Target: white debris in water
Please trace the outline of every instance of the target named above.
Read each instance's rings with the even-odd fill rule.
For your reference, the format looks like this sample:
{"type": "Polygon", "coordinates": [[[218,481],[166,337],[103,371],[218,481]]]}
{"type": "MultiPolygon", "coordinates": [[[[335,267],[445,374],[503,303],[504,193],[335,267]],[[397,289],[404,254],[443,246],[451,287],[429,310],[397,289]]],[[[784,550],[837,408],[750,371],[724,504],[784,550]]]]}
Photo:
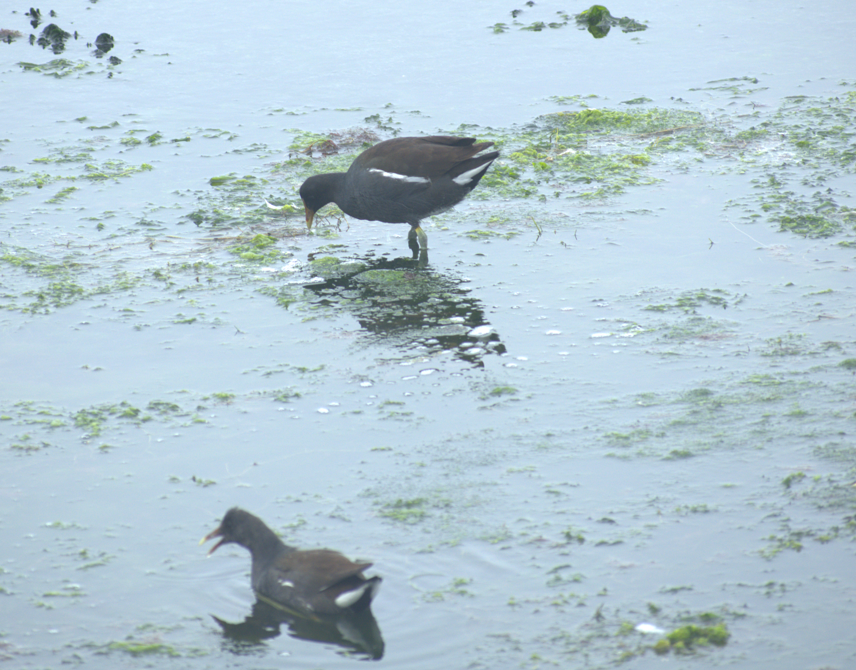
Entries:
{"type": "Polygon", "coordinates": [[[496,334],[496,329],[488,325],[484,325],[473,328],[469,331],[466,336],[479,339],[489,337],[492,335],[496,334]]]}
{"type": "Polygon", "coordinates": [[[635,630],[644,634],[657,634],[659,635],[664,633],[664,630],[652,624],[646,623],[639,623],[635,628],[635,630]]]}

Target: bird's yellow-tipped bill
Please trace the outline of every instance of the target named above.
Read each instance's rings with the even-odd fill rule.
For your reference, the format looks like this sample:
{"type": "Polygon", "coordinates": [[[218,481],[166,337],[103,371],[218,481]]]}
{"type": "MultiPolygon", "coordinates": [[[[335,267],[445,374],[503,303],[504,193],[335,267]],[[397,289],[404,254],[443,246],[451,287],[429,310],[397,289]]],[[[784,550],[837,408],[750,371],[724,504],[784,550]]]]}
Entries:
{"type": "MultiPolygon", "coordinates": [[[[221,528],[219,527],[202,538],[199,543],[199,547],[200,546],[209,540],[216,537],[221,536],[221,528]]],[[[209,556],[218,548],[223,544],[222,540],[214,544],[207,554],[209,556]]]]}
{"type": "Polygon", "coordinates": [[[305,214],[307,227],[310,231],[311,229],[315,215],[315,211],[311,209],[307,206],[305,206],[305,214]]]}

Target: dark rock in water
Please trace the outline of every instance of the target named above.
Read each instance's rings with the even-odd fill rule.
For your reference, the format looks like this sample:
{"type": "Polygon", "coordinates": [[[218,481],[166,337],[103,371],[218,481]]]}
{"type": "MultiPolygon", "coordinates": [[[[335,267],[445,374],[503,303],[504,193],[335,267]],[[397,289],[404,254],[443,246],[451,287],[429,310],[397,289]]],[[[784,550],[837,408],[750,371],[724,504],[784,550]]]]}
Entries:
{"type": "Polygon", "coordinates": [[[37,40],[37,44],[45,48],[50,48],[54,54],[61,54],[65,49],[65,43],[72,35],[52,23],[46,26],[37,40]]]}
{"type": "Polygon", "coordinates": [[[110,51],[114,46],[114,38],[110,35],[106,33],[102,33],[97,36],[95,41],[96,51],[96,56],[100,57],[110,51]]]}

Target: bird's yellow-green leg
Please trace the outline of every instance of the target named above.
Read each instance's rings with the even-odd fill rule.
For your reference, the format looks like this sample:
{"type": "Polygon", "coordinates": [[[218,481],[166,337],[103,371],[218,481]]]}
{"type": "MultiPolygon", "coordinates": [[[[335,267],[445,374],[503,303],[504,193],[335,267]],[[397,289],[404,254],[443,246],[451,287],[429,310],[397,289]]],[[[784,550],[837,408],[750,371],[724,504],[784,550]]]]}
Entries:
{"type": "Polygon", "coordinates": [[[417,238],[416,228],[412,227],[411,228],[408,234],[408,246],[413,253],[413,257],[415,260],[418,256],[419,250],[419,246],[417,238]]]}
{"type": "Polygon", "coordinates": [[[424,251],[427,250],[427,235],[419,225],[411,227],[411,228],[408,234],[408,245],[412,252],[414,260],[418,257],[420,249],[424,251]]]}
{"type": "Polygon", "coordinates": [[[415,230],[419,243],[420,248],[427,251],[427,235],[420,226],[417,226],[415,230]]]}

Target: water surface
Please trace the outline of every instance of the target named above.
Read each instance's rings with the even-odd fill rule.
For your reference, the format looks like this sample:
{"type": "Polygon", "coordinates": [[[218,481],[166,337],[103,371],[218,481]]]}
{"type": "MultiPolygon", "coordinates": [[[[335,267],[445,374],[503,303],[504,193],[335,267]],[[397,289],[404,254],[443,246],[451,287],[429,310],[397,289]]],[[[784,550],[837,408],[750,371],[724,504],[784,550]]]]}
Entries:
{"type": "Polygon", "coordinates": [[[729,643],[679,657],[685,666],[848,667],[856,655],[851,635],[853,532],[853,162],[846,153],[853,112],[851,5],[630,3],[610,10],[648,24],[648,31],[594,38],[572,25],[532,32],[521,28],[584,8],[558,4],[434,3],[428,13],[397,3],[250,3],[228,13],[195,3],[149,3],[145,9],[68,1],[42,8],[43,24],[33,31],[23,5],[0,22],[25,36],[0,48],[0,83],[7,99],[0,136],[0,323],[3,565],[0,651],[14,667],[265,666],[350,667],[354,659],[342,648],[281,635],[251,646],[231,642],[211,616],[238,623],[252,612],[248,555],[235,547],[208,558],[196,542],[236,503],[261,516],[290,543],[372,559],[385,584],[373,608],[385,643],[382,663],[402,668],[556,665],[650,667],[657,636],[634,630],[642,622],[670,631],[688,624],[725,624],[729,643]],[[516,168],[538,191],[529,198],[510,194],[488,180],[460,207],[426,223],[432,260],[427,270],[393,264],[407,253],[404,227],[329,218],[314,237],[303,233],[300,214],[275,218],[261,198],[292,204],[304,173],[330,168],[320,158],[297,168],[288,161],[299,133],[347,133],[356,128],[378,135],[460,132],[502,143],[501,167],[516,168]],[[586,110],[678,110],[699,116],[701,129],[649,137],[637,131],[596,134],[575,152],[649,156],[638,182],[597,198],[572,173],[515,162],[529,132],[542,132],[553,114],[586,110]],[[771,217],[784,212],[826,218],[840,227],[828,235],[783,230],[771,217]],[[49,21],[81,36],[58,55],[28,43],[49,21]],[[103,31],[115,37],[116,66],[92,55],[90,43],[103,31]],[[340,275],[312,261],[327,257],[362,266],[340,275]],[[60,77],[20,66],[61,58],[60,77]],[[485,342],[466,335],[474,325],[490,326],[496,335],[485,342]]]}

